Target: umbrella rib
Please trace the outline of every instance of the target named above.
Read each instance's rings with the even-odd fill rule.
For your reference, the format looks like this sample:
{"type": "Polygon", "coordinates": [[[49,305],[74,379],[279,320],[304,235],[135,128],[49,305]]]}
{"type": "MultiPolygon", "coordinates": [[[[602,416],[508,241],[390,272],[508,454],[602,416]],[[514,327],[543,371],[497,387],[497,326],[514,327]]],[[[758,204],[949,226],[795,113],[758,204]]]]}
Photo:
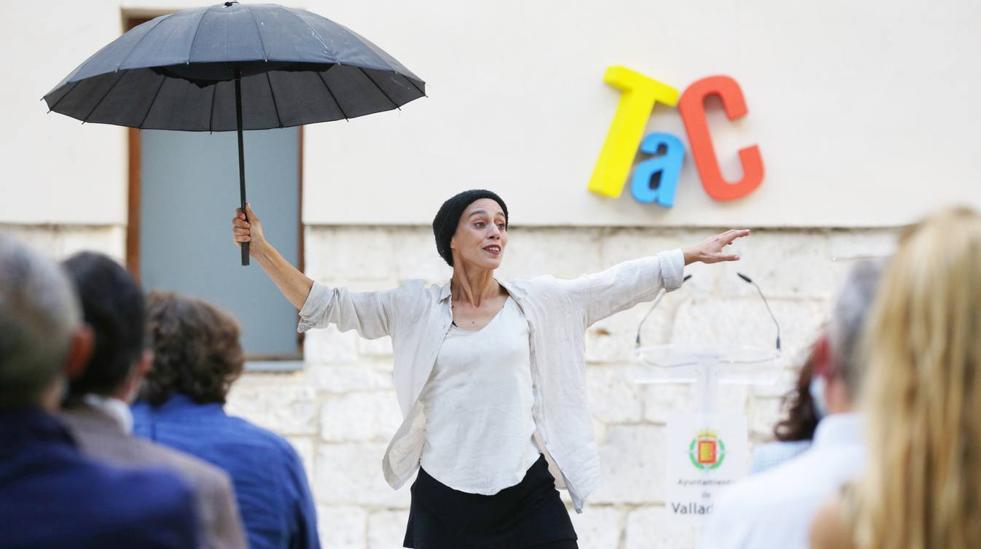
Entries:
{"type": "Polygon", "coordinates": [[[264,74],[265,75],[272,99],[272,101],[279,126],[282,129],[283,125],[278,106],[275,93],[273,87],[271,83],[271,79],[267,70],[264,74]]]}
{"type": "Polygon", "coordinates": [[[167,80],[167,77],[161,74],[161,81],[157,88],[153,97],[138,127],[139,128],[143,127],[148,117],[163,86],[167,80]]]}
{"type": "Polygon", "coordinates": [[[213,121],[215,100],[217,91],[218,83],[212,84],[212,93],[210,109],[209,116],[209,133],[213,133],[213,121]]]}
{"type": "Polygon", "coordinates": [[[332,55],[326,43],[315,28],[305,19],[295,12],[295,10],[280,7],[283,11],[297,19],[309,29],[311,33],[323,47],[324,51],[328,58],[334,58],[336,61],[336,57],[332,55]]]}
{"type": "Polygon", "coordinates": [[[119,62],[115,68],[118,71],[122,65],[126,62],[136,49],[149,34],[158,26],[165,20],[171,16],[169,14],[159,18],[156,23],[143,34],[140,38],[130,49],[127,53],[125,57],[119,62]]]}
{"type": "Polygon", "coordinates": [[[109,88],[90,110],[87,115],[82,119],[83,123],[87,122],[88,120],[105,99],[113,90],[126,74],[127,74],[131,71],[125,70],[120,72],[118,76],[109,88]]]}
{"type": "Polygon", "coordinates": [[[378,83],[362,68],[358,66],[358,70],[374,85],[395,108],[400,110],[400,107],[378,83]]]}
{"type": "Polygon", "coordinates": [[[211,8],[203,10],[202,9],[202,13],[198,20],[188,51],[187,56],[187,63],[190,63],[191,57],[201,25],[205,15],[211,11],[211,8]]]}
{"type": "MultiPolygon", "coordinates": [[[[345,120],[349,120],[348,116],[325,80],[321,72],[315,72],[322,83],[341,113],[345,120]]],[[[332,65],[331,68],[332,68],[337,65],[332,65]]]]}
{"type": "Polygon", "coordinates": [[[268,62],[268,55],[261,32],[259,24],[254,12],[246,5],[241,5],[251,16],[255,26],[262,50],[263,56],[264,61],[268,62]]]}
{"type": "Polygon", "coordinates": [[[420,88],[419,87],[414,81],[413,79],[406,76],[400,73],[398,73],[400,77],[401,76],[411,84],[422,96],[427,97],[429,96],[427,95],[426,95],[425,91],[420,88]]]}
{"type": "Polygon", "coordinates": [[[77,81],[72,84],[68,91],[64,94],[52,105],[50,107],[48,111],[49,112],[53,111],[72,91],[78,86],[81,81],[77,81]]]}

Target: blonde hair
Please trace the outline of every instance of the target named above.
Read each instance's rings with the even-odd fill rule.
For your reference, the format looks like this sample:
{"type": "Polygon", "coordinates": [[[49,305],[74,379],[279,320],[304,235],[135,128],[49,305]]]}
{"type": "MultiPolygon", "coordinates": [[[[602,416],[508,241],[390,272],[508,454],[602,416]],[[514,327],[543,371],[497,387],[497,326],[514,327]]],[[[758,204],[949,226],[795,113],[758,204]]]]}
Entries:
{"type": "Polygon", "coordinates": [[[971,209],[959,208],[937,213],[906,232],[883,278],[869,321],[866,351],[869,368],[864,400],[867,410],[869,448],[867,470],[856,488],[857,506],[854,521],[856,546],[862,549],[916,549],[981,547],[981,371],[981,235],[981,217],[971,209]]]}

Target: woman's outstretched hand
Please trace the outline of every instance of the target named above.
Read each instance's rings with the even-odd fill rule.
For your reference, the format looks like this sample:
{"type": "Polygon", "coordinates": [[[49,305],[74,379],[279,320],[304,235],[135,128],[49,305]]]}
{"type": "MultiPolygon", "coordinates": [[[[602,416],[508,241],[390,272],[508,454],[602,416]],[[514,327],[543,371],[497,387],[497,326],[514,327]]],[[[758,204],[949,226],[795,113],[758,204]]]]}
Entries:
{"type": "Polygon", "coordinates": [[[243,213],[241,208],[236,208],[236,214],[232,221],[234,242],[239,243],[250,242],[250,255],[255,256],[267,245],[264,235],[261,221],[252,209],[250,204],[246,204],[246,212],[243,213]]]}
{"type": "Polygon", "coordinates": [[[726,253],[725,247],[729,245],[735,240],[749,235],[751,230],[745,229],[736,230],[734,229],[716,235],[708,239],[697,245],[683,249],[685,264],[687,265],[695,262],[712,263],[740,260],[737,254],[726,253]]]}

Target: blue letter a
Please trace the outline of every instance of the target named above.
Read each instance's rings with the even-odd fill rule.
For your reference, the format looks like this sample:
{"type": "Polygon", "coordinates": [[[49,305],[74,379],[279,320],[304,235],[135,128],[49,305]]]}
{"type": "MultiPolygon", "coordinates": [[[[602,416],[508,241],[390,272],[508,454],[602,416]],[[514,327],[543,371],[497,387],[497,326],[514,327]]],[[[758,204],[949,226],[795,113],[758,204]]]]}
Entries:
{"type": "Polygon", "coordinates": [[[640,146],[642,152],[652,155],[652,157],[637,164],[634,171],[631,183],[632,194],[637,201],[643,203],[656,203],[664,207],[672,207],[684,157],[684,147],[681,141],[675,135],[664,133],[651,133],[644,138],[640,146]]]}

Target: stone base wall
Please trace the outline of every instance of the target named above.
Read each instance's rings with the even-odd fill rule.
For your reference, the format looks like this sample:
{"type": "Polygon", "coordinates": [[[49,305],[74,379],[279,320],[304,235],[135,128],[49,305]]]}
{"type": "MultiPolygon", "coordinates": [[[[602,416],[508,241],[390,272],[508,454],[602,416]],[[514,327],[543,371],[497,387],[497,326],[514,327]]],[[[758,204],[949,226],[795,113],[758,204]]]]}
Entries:
{"type": "MultiPolygon", "coordinates": [[[[401,421],[391,380],[392,346],[388,338],[370,341],[332,328],[307,332],[304,370],[292,373],[249,373],[233,389],[228,409],[287,437],[303,456],[318,507],[321,535],[326,549],[393,549],[401,546],[409,500],[408,488],[393,492],[383,480],[380,463],[388,440],[401,421]]],[[[759,230],[735,247],[743,260],[736,264],[695,265],[686,270],[693,276],[681,289],[667,295],[644,326],[643,343],[773,346],[776,330],[755,289],[735,275],[744,272],[762,287],[781,326],[783,352],[768,374],[769,385],[728,387],[720,395],[718,408],[746,412],[753,442],[767,440],[780,411],[781,397],[794,380],[796,366],[824,319],[831,298],[848,266],[860,258],[886,255],[893,249],[894,230],[759,230]]],[[[695,407],[690,386],[636,384],[635,338],[639,321],[650,307],[646,303],[595,324],[587,333],[587,379],[594,431],[600,450],[604,479],[582,514],[572,516],[584,549],[693,548],[694,531],[672,519],[664,504],[666,413],[695,407]]],[[[420,278],[441,284],[451,272],[436,254],[430,229],[415,227],[314,227],[306,229],[307,274],[325,283],[363,290],[391,288],[400,280],[420,278]]],[[[713,234],[713,230],[671,229],[512,228],[502,278],[552,274],[563,278],[596,271],[621,261],[695,243],[713,234]]],[[[60,256],[83,248],[96,249],[118,258],[123,257],[124,227],[29,227],[0,225],[0,232],[10,232],[60,256]]]]}

